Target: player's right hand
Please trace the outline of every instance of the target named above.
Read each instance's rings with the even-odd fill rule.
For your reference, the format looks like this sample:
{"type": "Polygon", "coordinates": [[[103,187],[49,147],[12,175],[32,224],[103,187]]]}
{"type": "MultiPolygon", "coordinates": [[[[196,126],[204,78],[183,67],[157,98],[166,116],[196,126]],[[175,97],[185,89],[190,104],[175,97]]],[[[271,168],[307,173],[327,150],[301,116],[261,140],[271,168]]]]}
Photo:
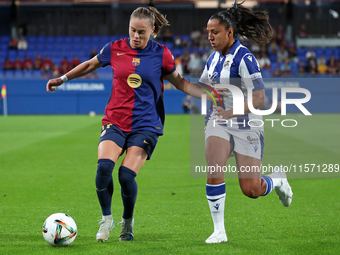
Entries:
{"type": "Polygon", "coordinates": [[[52,91],[50,92],[56,91],[56,88],[54,87],[59,86],[63,84],[63,82],[61,78],[57,78],[55,79],[50,79],[47,84],[46,87],[46,91],[52,91]]]}

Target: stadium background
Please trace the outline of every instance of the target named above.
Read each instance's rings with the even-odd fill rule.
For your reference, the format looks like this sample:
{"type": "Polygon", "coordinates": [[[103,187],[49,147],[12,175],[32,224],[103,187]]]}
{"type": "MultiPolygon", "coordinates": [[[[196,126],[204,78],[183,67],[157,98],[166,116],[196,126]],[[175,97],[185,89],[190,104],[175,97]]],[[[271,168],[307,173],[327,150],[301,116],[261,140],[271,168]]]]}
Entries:
{"type": "MultiPolygon", "coordinates": [[[[204,241],[212,232],[212,222],[205,196],[205,179],[193,176],[189,169],[196,163],[195,158],[204,159],[203,116],[196,114],[183,114],[182,103],[184,94],[173,89],[170,84],[165,85],[166,120],[165,135],[160,140],[152,160],[145,165],[137,178],[139,190],[135,216],[136,220],[135,241],[127,244],[118,242],[119,228],[114,229],[108,242],[102,245],[96,244],[94,236],[97,231],[96,220],[100,218],[94,186],[97,146],[102,114],[109,95],[112,72],[109,68],[103,68],[85,78],[69,82],[55,93],[47,93],[45,89],[46,81],[54,75],[48,70],[4,70],[2,65],[7,57],[13,62],[17,56],[22,62],[27,54],[33,61],[39,53],[44,59],[47,55],[60,67],[65,55],[70,62],[75,55],[82,61],[88,60],[92,50],[99,51],[108,41],[127,37],[129,16],[136,7],[152,4],[169,18],[172,41],[163,34],[157,40],[171,48],[175,57],[184,56],[187,49],[191,53],[212,50],[205,44],[196,46],[191,38],[194,30],[204,34],[203,28],[210,16],[221,8],[232,5],[232,1],[26,1],[0,1],[0,86],[7,85],[8,116],[0,119],[0,254],[145,254],[208,254],[212,253],[227,254],[337,254],[340,249],[339,196],[339,174],[334,172],[319,173],[301,172],[299,178],[289,178],[294,192],[293,204],[288,208],[283,208],[273,191],[268,197],[253,200],[246,198],[239,189],[236,178],[227,178],[226,225],[229,241],[225,244],[214,246],[205,245],[204,241]],[[41,235],[41,226],[49,214],[63,212],[70,214],[77,222],[79,234],[75,242],[66,250],[54,249],[46,244],[41,235]],[[11,37],[23,34],[28,43],[27,50],[8,49],[11,37]],[[177,47],[174,42],[178,35],[188,45],[177,47]],[[95,117],[87,116],[92,110],[96,113],[95,117]]],[[[275,46],[284,42],[289,55],[290,72],[283,72],[277,54],[270,54],[268,44],[266,50],[271,61],[270,68],[262,71],[265,82],[272,86],[297,86],[309,89],[313,97],[305,106],[314,115],[305,117],[296,107],[289,107],[287,116],[274,115],[269,117],[280,119],[296,119],[299,123],[296,128],[285,128],[279,125],[274,128],[265,126],[266,144],[263,164],[307,166],[312,164],[329,166],[339,164],[340,152],[338,128],[340,124],[339,58],[340,54],[339,31],[340,1],[313,1],[249,0],[245,2],[255,9],[268,11],[271,23],[276,31],[275,46]],[[307,66],[306,54],[311,47],[317,59],[323,54],[327,62],[334,54],[335,72],[313,73],[307,66]],[[301,24],[305,24],[306,32],[301,31],[301,24]],[[305,69],[298,70],[301,60],[305,69]]],[[[117,223],[120,219],[122,209],[116,172],[114,176],[115,188],[113,215],[117,223]]],[[[197,73],[189,72],[184,75],[192,80],[197,80],[197,73]]],[[[246,45],[261,54],[261,49],[244,41],[246,45]]],[[[0,103],[0,115],[4,113],[4,98],[0,103]]],[[[199,113],[200,102],[196,100],[195,105],[199,113]]],[[[270,101],[271,90],[269,85],[267,96],[270,101]]],[[[232,158],[228,164],[236,165],[232,158]]]]}
{"type": "MultiPolygon", "coordinates": [[[[0,78],[7,87],[8,96],[7,101],[9,114],[83,114],[93,111],[99,114],[103,113],[112,77],[111,67],[101,68],[94,73],[76,82],[73,87],[69,84],[60,94],[51,96],[45,93],[41,88],[46,79],[60,76],[78,63],[71,62],[76,56],[80,62],[88,60],[93,50],[97,52],[109,41],[127,37],[129,16],[136,7],[152,4],[165,14],[172,25],[167,28],[155,39],[170,48],[176,60],[178,69],[186,76],[196,81],[211,50],[205,30],[206,22],[212,14],[226,6],[230,6],[233,2],[203,1],[140,1],[47,1],[0,1],[0,73],[0,78]],[[27,43],[27,49],[18,49],[10,46],[13,37],[18,41],[22,36],[27,43]],[[65,109],[56,111],[54,105],[63,105],[65,109]],[[39,54],[42,61],[35,66],[35,60],[39,54]],[[23,92],[21,84],[25,84],[27,91],[23,92]],[[27,64],[26,57],[34,63],[27,64]],[[28,90],[31,96],[24,97],[28,90]],[[10,62],[9,66],[5,65],[6,61],[10,62]]],[[[246,1],[246,4],[257,10],[268,10],[271,23],[276,33],[271,43],[264,47],[252,44],[245,40],[244,44],[250,48],[262,65],[262,74],[265,79],[294,77],[299,78],[306,77],[327,78],[340,76],[340,52],[339,23],[340,1],[262,1],[246,1]],[[306,57],[310,48],[315,55],[313,59],[306,57]],[[331,65],[330,58],[334,59],[331,65]]],[[[167,113],[183,113],[182,106],[183,95],[177,91],[172,91],[173,87],[166,83],[165,100],[167,113]]],[[[340,107],[329,104],[330,100],[322,100],[320,109],[316,112],[338,112],[340,107]]],[[[316,88],[320,84],[328,84],[322,80],[310,79],[316,88]]],[[[324,89],[324,94],[339,94],[330,87],[324,89]]],[[[272,94],[268,90],[267,97],[270,104],[272,94]]],[[[194,103],[199,110],[200,102],[195,99],[194,103]]],[[[293,107],[289,112],[299,112],[293,107]]]]}

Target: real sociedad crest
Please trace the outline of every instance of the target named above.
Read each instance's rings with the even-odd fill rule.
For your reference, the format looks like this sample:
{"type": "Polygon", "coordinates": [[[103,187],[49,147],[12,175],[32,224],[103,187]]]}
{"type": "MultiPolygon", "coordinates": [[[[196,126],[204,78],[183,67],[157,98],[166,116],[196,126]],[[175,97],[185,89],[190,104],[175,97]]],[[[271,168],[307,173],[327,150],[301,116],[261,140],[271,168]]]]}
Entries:
{"type": "Polygon", "coordinates": [[[140,59],[138,58],[133,58],[132,63],[135,67],[136,66],[140,65],[140,59]]]}
{"type": "Polygon", "coordinates": [[[224,65],[224,68],[227,69],[231,66],[229,65],[230,61],[228,59],[224,65]]]}

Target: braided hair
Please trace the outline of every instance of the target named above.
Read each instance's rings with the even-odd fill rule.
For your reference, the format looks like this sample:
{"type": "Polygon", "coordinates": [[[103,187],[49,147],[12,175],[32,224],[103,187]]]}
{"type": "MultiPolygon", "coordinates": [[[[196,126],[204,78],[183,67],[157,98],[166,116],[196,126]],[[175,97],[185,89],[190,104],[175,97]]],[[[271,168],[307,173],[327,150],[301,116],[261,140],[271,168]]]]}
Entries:
{"type": "Polygon", "coordinates": [[[234,38],[241,36],[248,38],[251,41],[258,44],[265,44],[269,42],[273,36],[274,31],[269,22],[268,12],[264,11],[254,11],[242,6],[243,2],[238,5],[238,0],[235,0],[233,5],[229,8],[213,15],[210,18],[210,20],[214,19],[218,19],[221,25],[224,25],[226,30],[232,27],[234,31],[234,38]]]}

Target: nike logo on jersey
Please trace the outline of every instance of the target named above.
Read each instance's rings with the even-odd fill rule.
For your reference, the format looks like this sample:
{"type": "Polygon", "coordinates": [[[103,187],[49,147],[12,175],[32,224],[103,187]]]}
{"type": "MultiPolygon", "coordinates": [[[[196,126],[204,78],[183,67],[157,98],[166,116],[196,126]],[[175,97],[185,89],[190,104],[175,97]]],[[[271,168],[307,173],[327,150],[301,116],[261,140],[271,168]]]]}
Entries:
{"type": "Polygon", "coordinates": [[[252,56],[247,56],[247,57],[252,63],[252,56]]]}
{"type": "Polygon", "coordinates": [[[217,211],[219,209],[219,205],[221,204],[217,204],[213,207],[216,208],[217,211]]]}
{"type": "Polygon", "coordinates": [[[123,55],[127,53],[117,53],[117,56],[123,55]]]}

